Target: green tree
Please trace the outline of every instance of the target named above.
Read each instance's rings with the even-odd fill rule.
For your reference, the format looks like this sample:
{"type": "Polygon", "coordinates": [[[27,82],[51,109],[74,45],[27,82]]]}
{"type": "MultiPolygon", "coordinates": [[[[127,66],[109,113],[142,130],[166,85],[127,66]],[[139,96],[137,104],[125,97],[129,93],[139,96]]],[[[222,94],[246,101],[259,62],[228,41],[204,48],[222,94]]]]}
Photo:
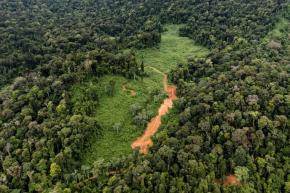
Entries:
{"type": "Polygon", "coordinates": [[[237,166],[234,171],[235,171],[235,176],[240,180],[238,181],[245,182],[249,179],[249,169],[247,167],[237,166]]]}
{"type": "Polygon", "coordinates": [[[61,167],[56,163],[52,163],[50,167],[50,176],[53,177],[58,177],[61,173],[61,167]]]}

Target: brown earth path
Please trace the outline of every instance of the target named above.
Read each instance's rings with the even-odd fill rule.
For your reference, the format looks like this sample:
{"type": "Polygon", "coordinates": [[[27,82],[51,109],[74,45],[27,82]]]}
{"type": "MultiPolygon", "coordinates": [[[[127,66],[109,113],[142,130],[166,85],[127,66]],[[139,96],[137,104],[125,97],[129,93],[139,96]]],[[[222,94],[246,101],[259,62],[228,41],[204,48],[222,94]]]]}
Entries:
{"type": "Polygon", "coordinates": [[[148,124],[146,129],[143,135],[135,140],[131,145],[132,149],[139,149],[139,152],[143,154],[147,154],[149,150],[149,149],[153,144],[151,137],[157,132],[161,124],[161,119],[163,115],[167,114],[169,110],[173,107],[173,101],[177,99],[176,92],[176,86],[172,85],[168,85],[168,78],[166,74],[153,67],[147,67],[153,69],[154,71],[163,75],[163,83],[164,89],[168,95],[168,98],[165,99],[159,109],[158,114],[153,118],[151,120],[148,124]]]}

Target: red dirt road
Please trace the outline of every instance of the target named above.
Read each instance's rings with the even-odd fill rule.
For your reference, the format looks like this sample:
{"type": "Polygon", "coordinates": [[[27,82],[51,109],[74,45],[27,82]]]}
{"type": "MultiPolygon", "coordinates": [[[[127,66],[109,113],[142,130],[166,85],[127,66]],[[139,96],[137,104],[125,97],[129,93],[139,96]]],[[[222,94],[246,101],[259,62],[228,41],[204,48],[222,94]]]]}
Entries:
{"type": "Polygon", "coordinates": [[[131,144],[132,149],[139,149],[139,152],[143,154],[147,154],[149,150],[149,149],[153,144],[151,137],[157,132],[161,124],[161,117],[166,114],[167,114],[169,110],[173,107],[173,101],[177,99],[176,92],[176,86],[170,85],[168,85],[167,75],[164,74],[163,85],[164,83],[164,88],[168,95],[168,98],[165,99],[159,109],[158,114],[158,115],[151,119],[151,120],[148,124],[146,129],[143,135],[131,144]]]}

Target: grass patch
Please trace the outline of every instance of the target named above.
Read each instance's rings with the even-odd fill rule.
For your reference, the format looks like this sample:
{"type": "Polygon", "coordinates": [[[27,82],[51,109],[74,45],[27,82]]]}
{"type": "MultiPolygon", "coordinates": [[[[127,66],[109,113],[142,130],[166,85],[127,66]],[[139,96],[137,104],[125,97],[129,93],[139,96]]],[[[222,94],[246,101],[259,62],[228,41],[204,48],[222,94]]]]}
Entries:
{"type": "Polygon", "coordinates": [[[288,20],[282,17],[280,17],[277,22],[274,29],[268,33],[266,37],[262,40],[262,42],[267,43],[271,41],[272,40],[278,40],[282,38],[286,35],[289,33],[289,29],[290,23],[288,20]]]}
{"type": "MultiPolygon", "coordinates": [[[[137,137],[142,135],[145,127],[138,127],[132,123],[132,117],[129,109],[131,105],[137,103],[141,105],[146,109],[146,105],[156,113],[161,102],[161,100],[150,100],[149,104],[147,100],[153,90],[163,91],[163,76],[150,68],[146,68],[148,76],[143,78],[143,80],[128,80],[123,77],[117,76],[105,76],[99,79],[93,78],[89,78],[86,82],[76,85],[72,89],[72,93],[73,97],[77,97],[82,90],[93,85],[97,85],[99,89],[99,92],[103,92],[106,85],[113,79],[116,83],[116,90],[115,95],[111,97],[106,95],[101,95],[96,111],[95,116],[102,128],[102,136],[99,136],[90,143],[92,145],[84,151],[82,163],[86,164],[90,164],[99,159],[109,160],[115,157],[119,157],[132,153],[131,144],[137,137]],[[128,89],[136,91],[136,96],[131,96],[130,91],[123,91],[122,87],[125,83],[128,89]],[[117,130],[113,126],[117,124],[121,124],[121,128],[117,130]]],[[[163,33],[161,42],[159,48],[153,48],[136,51],[137,56],[140,63],[143,59],[145,67],[149,67],[150,66],[158,69],[163,72],[167,73],[171,70],[175,68],[177,63],[186,62],[188,57],[205,57],[209,52],[207,49],[200,46],[195,45],[193,40],[185,37],[178,37],[178,31],[181,26],[175,25],[166,25],[167,31],[163,33]]]]}
{"type": "Polygon", "coordinates": [[[140,61],[143,59],[145,66],[152,66],[158,69],[163,72],[167,73],[174,69],[178,63],[186,62],[189,57],[205,57],[209,52],[209,50],[201,46],[195,44],[194,41],[186,37],[179,37],[179,28],[182,26],[176,25],[167,25],[166,27],[167,31],[162,34],[162,39],[159,48],[150,48],[138,51],[137,55],[140,61]]]}
{"type": "Polygon", "coordinates": [[[138,127],[132,123],[132,117],[129,110],[130,106],[137,103],[145,107],[146,105],[151,106],[149,108],[156,111],[160,103],[159,101],[154,101],[150,104],[146,104],[147,98],[156,88],[160,88],[160,82],[162,82],[162,78],[157,74],[154,75],[139,81],[129,80],[123,77],[117,76],[105,76],[99,79],[91,79],[84,83],[76,85],[72,90],[74,95],[78,95],[77,91],[81,91],[83,87],[98,84],[100,92],[104,93],[105,88],[109,83],[110,80],[114,80],[116,84],[115,96],[108,96],[104,94],[100,97],[99,104],[96,110],[95,116],[102,129],[102,136],[99,136],[91,142],[91,146],[84,152],[83,159],[83,164],[91,164],[96,160],[102,158],[109,161],[113,157],[119,157],[133,152],[130,145],[138,135],[139,137],[143,132],[145,127],[138,127]],[[136,96],[131,96],[131,92],[122,90],[124,83],[128,89],[136,90],[136,96]],[[121,126],[117,129],[113,126],[118,124],[121,126]]]}

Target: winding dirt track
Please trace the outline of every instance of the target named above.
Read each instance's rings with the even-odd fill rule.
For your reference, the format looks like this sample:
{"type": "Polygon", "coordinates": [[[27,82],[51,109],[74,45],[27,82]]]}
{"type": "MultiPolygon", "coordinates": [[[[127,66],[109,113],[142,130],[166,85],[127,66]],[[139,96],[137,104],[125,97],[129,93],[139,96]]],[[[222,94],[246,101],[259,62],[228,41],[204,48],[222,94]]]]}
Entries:
{"type": "Polygon", "coordinates": [[[153,69],[154,71],[163,75],[163,81],[164,89],[167,93],[169,97],[165,99],[159,109],[158,114],[158,115],[151,119],[151,120],[148,124],[144,134],[132,143],[131,146],[134,149],[139,149],[139,152],[143,154],[147,154],[149,150],[149,149],[153,144],[151,137],[157,132],[161,124],[161,119],[163,115],[167,114],[167,113],[173,106],[173,101],[177,99],[176,92],[176,86],[172,85],[168,85],[168,79],[166,74],[153,67],[147,67],[153,69]]]}

